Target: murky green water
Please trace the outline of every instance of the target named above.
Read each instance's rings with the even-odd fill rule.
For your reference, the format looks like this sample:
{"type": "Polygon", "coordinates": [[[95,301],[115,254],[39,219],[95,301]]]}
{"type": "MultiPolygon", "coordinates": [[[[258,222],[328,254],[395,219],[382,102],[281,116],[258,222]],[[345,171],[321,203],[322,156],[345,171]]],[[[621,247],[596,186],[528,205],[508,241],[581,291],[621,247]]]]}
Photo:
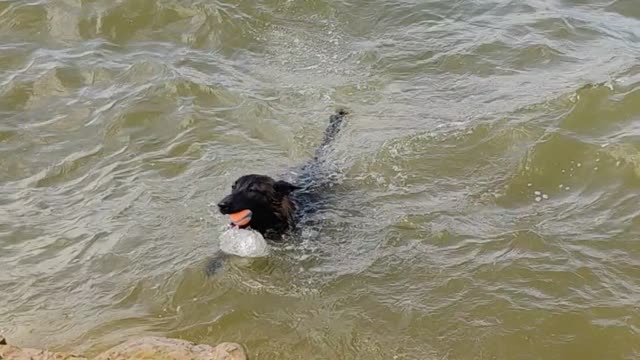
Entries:
{"type": "Polygon", "coordinates": [[[164,335],[205,343],[240,341],[254,359],[639,359],[640,350],[640,4],[635,0],[461,1],[343,1],[11,0],[0,3],[0,332],[17,344],[93,353],[137,335],[164,335]],[[251,263],[233,262],[220,277],[205,279],[201,268],[216,247],[221,226],[228,222],[210,207],[225,194],[234,178],[248,172],[282,175],[311,156],[332,111],[342,105],[353,112],[330,157],[341,180],[329,195],[330,209],[317,215],[322,227],[304,229],[301,243],[276,249],[270,258],[251,263]]]}

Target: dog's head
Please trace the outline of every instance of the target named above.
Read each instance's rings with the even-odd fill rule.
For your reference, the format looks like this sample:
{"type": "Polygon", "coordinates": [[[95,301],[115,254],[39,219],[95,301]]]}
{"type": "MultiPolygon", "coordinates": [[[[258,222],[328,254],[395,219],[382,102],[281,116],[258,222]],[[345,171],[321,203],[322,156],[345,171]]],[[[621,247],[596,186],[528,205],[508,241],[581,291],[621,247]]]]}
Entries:
{"type": "Polygon", "coordinates": [[[240,177],[233,183],[231,193],[223,199],[218,204],[219,209],[222,214],[229,215],[239,214],[245,210],[250,210],[249,216],[251,217],[247,223],[243,222],[239,227],[250,227],[264,234],[268,230],[272,229],[277,230],[283,230],[290,226],[293,215],[294,205],[289,196],[290,193],[300,188],[285,181],[277,181],[268,176],[251,174],[240,177]]]}

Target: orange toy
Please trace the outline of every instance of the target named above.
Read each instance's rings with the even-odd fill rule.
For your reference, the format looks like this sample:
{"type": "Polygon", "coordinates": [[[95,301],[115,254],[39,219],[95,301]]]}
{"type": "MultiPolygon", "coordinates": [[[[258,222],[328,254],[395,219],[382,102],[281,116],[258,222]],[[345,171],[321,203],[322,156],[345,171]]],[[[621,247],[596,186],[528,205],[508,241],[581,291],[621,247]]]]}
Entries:
{"type": "Polygon", "coordinates": [[[239,227],[247,225],[251,220],[252,214],[251,210],[246,209],[235,213],[229,214],[229,216],[233,224],[239,227]]]}

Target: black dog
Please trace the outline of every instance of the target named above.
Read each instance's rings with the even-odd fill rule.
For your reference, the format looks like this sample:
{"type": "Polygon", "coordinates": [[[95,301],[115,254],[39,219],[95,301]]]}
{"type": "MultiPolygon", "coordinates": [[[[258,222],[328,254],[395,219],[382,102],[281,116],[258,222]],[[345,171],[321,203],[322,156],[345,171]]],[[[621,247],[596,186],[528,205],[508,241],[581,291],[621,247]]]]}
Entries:
{"type": "Polygon", "coordinates": [[[294,184],[281,180],[277,181],[268,176],[252,174],[242,176],[235,181],[232,187],[232,192],[218,204],[219,209],[222,214],[234,214],[249,209],[250,222],[236,225],[243,228],[248,227],[259,232],[266,238],[272,240],[281,240],[283,235],[296,228],[297,221],[304,215],[314,210],[314,199],[318,199],[318,191],[330,182],[330,178],[323,173],[322,158],[327,148],[339,131],[344,119],[347,114],[343,109],[330,117],[329,125],[325,131],[324,139],[311,162],[303,166],[294,184]]]}

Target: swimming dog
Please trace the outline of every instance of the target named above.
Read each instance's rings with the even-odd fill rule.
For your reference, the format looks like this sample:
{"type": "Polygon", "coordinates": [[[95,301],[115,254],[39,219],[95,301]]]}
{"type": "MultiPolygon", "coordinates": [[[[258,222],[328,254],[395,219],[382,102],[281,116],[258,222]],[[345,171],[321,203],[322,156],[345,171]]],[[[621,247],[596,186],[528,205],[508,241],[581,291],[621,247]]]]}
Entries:
{"type": "Polygon", "coordinates": [[[302,168],[297,179],[292,183],[282,180],[276,180],[269,176],[256,174],[243,175],[233,183],[230,194],[225,197],[217,204],[220,212],[231,217],[231,225],[241,228],[250,228],[259,232],[266,238],[273,240],[280,240],[284,234],[294,229],[301,216],[313,210],[313,199],[317,199],[320,188],[331,180],[324,178],[321,168],[322,157],[331,143],[338,133],[347,114],[345,110],[340,110],[330,117],[329,124],[325,131],[323,142],[317,149],[314,158],[302,168]]]}

